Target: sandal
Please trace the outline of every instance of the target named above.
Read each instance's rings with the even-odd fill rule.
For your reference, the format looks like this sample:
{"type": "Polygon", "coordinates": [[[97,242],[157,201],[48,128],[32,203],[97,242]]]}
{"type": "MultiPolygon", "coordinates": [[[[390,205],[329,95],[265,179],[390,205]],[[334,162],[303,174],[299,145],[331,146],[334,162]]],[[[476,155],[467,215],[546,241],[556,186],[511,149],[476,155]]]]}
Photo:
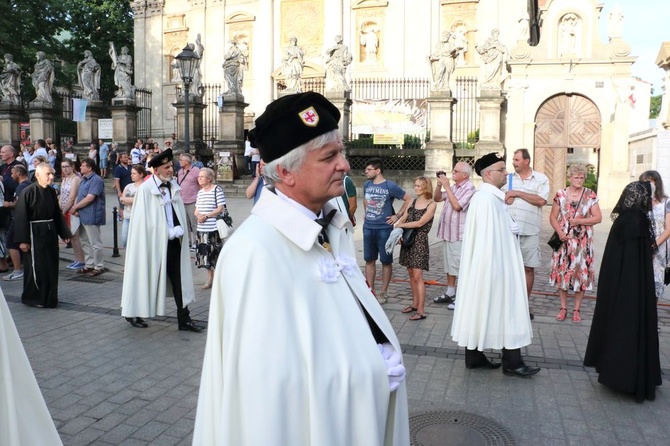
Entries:
{"type": "Polygon", "coordinates": [[[94,277],[102,274],[106,270],[102,269],[92,269],[87,275],[90,277],[94,277]]]}
{"type": "Polygon", "coordinates": [[[580,315],[580,310],[576,309],[572,311],[572,322],[575,323],[581,323],[582,321],[582,319],[580,315]]]}
{"type": "Polygon", "coordinates": [[[202,286],[201,289],[204,290],[210,289],[212,286],[212,282],[208,282],[202,286]]]}
{"type": "Polygon", "coordinates": [[[412,306],[408,306],[401,310],[401,312],[406,314],[409,313],[417,311],[417,308],[416,308],[412,306]]]}
{"type": "Polygon", "coordinates": [[[560,310],[556,317],[556,320],[559,321],[563,321],[566,319],[567,313],[567,308],[560,308],[560,310]]]}
{"type": "Polygon", "coordinates": [[[87,274],[93,271],[94,269],[90,267],[83,267],[85,268],[81,268],[76,271],[79,274],[87,274]]]}
{"type": "Polygon", "coordinates": [[[413,321],[417,321],[422,320],[427,318],[426,314],[416,313],[410,317],[409,318],[408,320],[413,321]]]}

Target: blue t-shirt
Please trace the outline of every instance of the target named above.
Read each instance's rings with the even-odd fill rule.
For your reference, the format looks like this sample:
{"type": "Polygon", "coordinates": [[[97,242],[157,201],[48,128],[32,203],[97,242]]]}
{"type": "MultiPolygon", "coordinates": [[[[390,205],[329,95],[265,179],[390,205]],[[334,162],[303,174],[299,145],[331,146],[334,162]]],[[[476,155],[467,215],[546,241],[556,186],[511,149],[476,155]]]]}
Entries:
{"type": "Polygon", "coordinates": [[[105,197],[104,182],[101,177],[96,174],[93,174],[88,177],[83,177],[78,191],[77,202],[81,201],[85,197],[90,194],[97,196],[92,203],[78,211],[80,219],[81,225],[97,225],[95,226],[105,225],[106,220],[105,209],[105,197]]]}
{"type": "Polygon", "coordinates": [[[107,159],[109,152],[109,147],[106,143],[104,143],[102,144],[104,145],[100,146],[99,155],[99,156],[101,160],[107,160],[107,159]]]}
{"type": "Polygon", "coordinates": [[[405,190],[393,182],[386,180],[376,185],[370,180],[364,184],[364,197],[366,202],[364,228],[375,229],[384,229],[392,226],[385,222],[393,213],[393,200],[396,199],[402,200],[406,194],[405,190]]]}

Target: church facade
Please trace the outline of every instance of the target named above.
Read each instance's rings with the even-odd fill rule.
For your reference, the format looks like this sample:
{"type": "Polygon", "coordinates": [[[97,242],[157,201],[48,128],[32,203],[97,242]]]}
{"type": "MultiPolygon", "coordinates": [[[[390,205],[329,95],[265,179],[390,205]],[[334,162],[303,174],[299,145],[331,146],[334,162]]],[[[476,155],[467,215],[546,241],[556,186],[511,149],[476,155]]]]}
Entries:
{"type": "Polygon", "coordinates": [[[204,50],[201,65],[203,83],[225,85],[222,66],[227,43],[234,40],[246,55],[242,91],[247,106],[245,126],[251,127],[253,121],[279,93],[282,59],[294,36],[304,55],[303,80],[324,78],[324,49],[331,46],[339,34],[353,57],[346,74],[349,79],[382,78],[431,78],[430,56],[446,31],[459,40],[452,80],[459,76],[483,76],[487,63],[477,50],[496,29],[506,54],[499,87],[502,99],[500,106],[499,141],[509,154],[518,148],[529,148],[535,169],[545,172],[552,179],[552,190],[565,186],[565,169],[568,162],[579,161],[593,165],[600,177],[598,193],[604,208],[612,206],[629,177],[628,135],[647,127],[649,85],[631,77],[631,66],[635,59],[623,37],[624,15],[610,0],[603,5],[594,0],[539,0],[540,38],[537,46],[529,46],[528,0],[137,0],[132,3],[135,14],[135,85],[153,89],[154,105],[151,135],[158,138],[169,136],[174,130],[175,87],[180,81],[172,61],[185,45],[200,37],[204,50]],[[606,14],[607,41],[603,42],[599,35],[600,16],[606,14]]]}

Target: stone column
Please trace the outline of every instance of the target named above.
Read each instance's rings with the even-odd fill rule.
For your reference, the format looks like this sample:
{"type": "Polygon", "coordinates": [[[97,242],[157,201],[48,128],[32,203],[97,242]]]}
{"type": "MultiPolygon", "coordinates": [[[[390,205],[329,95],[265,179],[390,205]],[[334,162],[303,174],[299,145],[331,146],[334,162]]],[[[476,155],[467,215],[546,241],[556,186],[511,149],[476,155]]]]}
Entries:
{"type": "Polygon", "coordinates": [[[350,130],[351,114],[351,107],[352,101],[350,97],[352,92],[346,91],[325,91],[325,97],[338,108],[341,114],[340,120],[338,124],[342,140],[343,142],[349,141],[350,137],[349,130],[350,130]]]}
{"type": "MultiPolygon", "coordinates": [[[[223,95],[223,105],[219,110],[219,115],[218,119],[219,129],[218,141],[216,142],[214,150],[219,153],[224,152],[229,152],[233,161],[233,178],[221,171],[217,176],[218,180],[230,181],[239,176],[237,166],[244,166],[244,149],[245,145],[244,128],[244,110],[249,104],[244,102],[244,96],[241,94],[232,93],[223,95]]],[[[216,155],[213,159],[217,160],[220,158],[216,155]]]]}
{"type": "Polygon", "coordinates": [[[98,120],[105,117],[105,112],[102,101],[89,99],[86,110],[84,122],[78,122],[77,125],[78,145],[87,146],[93,141],[98,141],[98,120]]]}
{"type": "Polygon", "coordinates": [[[136,100],[125,98],[113,98],[111,107],[112,115],[113,141],[118,144],[119,148],[129,150],[133,147],[137,137],[137,113],[140,109],[136,105],[136,100]]]}
{"type": "MultiPolygon", "coordinates": [[[[198,140],[202,141],[204,133],[203,124],[203,110],[208,106],[203,103],[203,98],[190,95],[189,100],[189,137],[190,145],[194,148],[193,142],[198,140]]],[[[178,138],[183,140],[184,136],[185,116],[185,109],[183,96],[182,94],[173,105],[177,108],[177,134],[178,138]]]]}
{"type": "Polygon", "coordinates": [[[500,89],[482,89],[481,96],[476,98],[480,106],[479,141],[475,144],[476,154],[476,158],[491,152],[503,152],[504,145],[501,141],[501,105],[505,100],[500,89]]]}
{"type": "Polygon", "coordinates": [[[427,100],[429,105],[430,127],[430,140],[426,143],[425,156],[425,174],[429,177],[434,177],[437,171],[443,170],[448,172],[452,169],[454,150],[454,145],[452,140],[453,122],[453,108],[457,100],[451,96],[451,91],[431,91],[427,100]]]}
{"type": "Polygon", "coordinates": [[[19,105],[8,103],[0,103],[0,145],[10,144],[11,145],[18,150],[20,146],[20,122],[22,121],[24,114],[23,108],[19,105]]]}
{"type": "Polygon", "coordinates": [[[34,101],[30,103],[27,111],[30,119],[30,126],[31,140],[44,139],[50,137],[56,140],[55,113],[55,105],[52,103],[34,101]]]}

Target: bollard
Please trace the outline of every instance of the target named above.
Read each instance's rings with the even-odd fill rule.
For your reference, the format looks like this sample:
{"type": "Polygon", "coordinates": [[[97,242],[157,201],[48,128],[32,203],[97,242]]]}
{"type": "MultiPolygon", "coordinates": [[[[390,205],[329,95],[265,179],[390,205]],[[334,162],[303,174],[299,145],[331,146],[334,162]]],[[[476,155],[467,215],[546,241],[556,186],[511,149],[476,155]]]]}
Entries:
{"type": "Polygon", "coordinates": [[[113,252],[112,257],[120,257],[119,249],[118,244],[118,210],[115,205],[112,212],[113,216],[113,252]]]}

